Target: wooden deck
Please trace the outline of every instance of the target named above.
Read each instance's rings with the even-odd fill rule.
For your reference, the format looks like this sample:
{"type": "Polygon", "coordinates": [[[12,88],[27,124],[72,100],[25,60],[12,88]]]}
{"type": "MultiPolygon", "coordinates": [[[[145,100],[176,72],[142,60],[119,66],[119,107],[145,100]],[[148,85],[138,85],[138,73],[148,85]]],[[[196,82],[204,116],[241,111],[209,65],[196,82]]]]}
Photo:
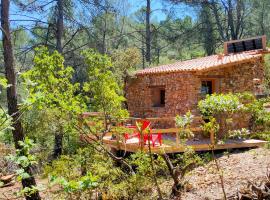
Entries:
{"type": "MultiPolygon", "coordinates": [[[[157,146],[153,147],[151,144],[151,152],[160,154],[165,153],[179,153],[184,151],[184,147],[178,140],[180,139],[175,135],[181,130],[178,128],[172,127],[174,128],[158,129],[152,129],[151,132],[153,134],[158,134],[156,133],[162,134],[162,145],[157,146]]],[[[128,152],[135,152],[141,149],[138,138],[133,138],[128,140],[128,141],[112,139],[111,134],[107,132],[107,136],[103,137],[102,143],[110,148],[118,150],[122,150],[128,152]]],[[[260,147],[265,145],[268,141],[264,141],[255,139],[230,139],[221,144],[215,144],[213,149],[217,150],[232,149],[239,148],[260,147]]],[[[214,135],[211,133],[208,139],[194,139],[187,141],[186,145],[191,146],[196,151],[207,151],[211,150],[212,144],[214,144],[214,135]]],[[[173,117],[166,117],[162,118],[144,118],[150,121],[153,123],[156,121],[173,120],[173,117]]],[[[83,134],[81,133],[80,137],[82,141],[84,141],[88,143],[92,143],[93,141],[90,135],[83,134]]],[[[202,128],[200,126],[196,126],[190,128],[194,134],[201,132],[202,128]]],[[[134,124],[138,120],[143,120],[140,118],[129,118],[128,120],[130,124],[134,124]]],[[[99,113],[85,113],[83,117],[95,116],[99,116],[99,113]]],[[[143,150],[148,152],[148,145],[144,145],[143,150]]],[[[90,127],[93,123],[89,122],[85,124],[90,127]]],[[[201,121],[201,117],[196,117],[196,120],[201,121]]]]}
{"type": "MultiPolygon", "coordinates": [[[[238,148],[261,147],[264,146],[267,142],[265,141],[253,139],[239,140],[234,139],[236,140],[229,139],[231,140],[228,140],[222,144],[216,144],[214,149],[217,150],[233,149],[238,148]]],[[[129,143],[118,141],[114,139],[111,139],[111,136],[105,136],[103,139],[103,143],[107,146],[114,149],[118,150],[122,150],[128,152],[135,152],[140,150],[140,146],[137,140],[132,143],[129,143]]],[[[184,146],[182,145],[170,144],[166,144],[166,140],[163,142],[165,143],[160,146],[155,146],[154,148],[151,144],[151,151],[154,153],[160,154],[165,153],[180,153],[184,151],[184,146]]],[[[192,147],[196,151],[207,151],[211,150],[211,144],[210,139],[203,139],[199,140],[191,140],[187,141],[187,145],[192,147]]],[[[81,139],[86,142],[92,143],[90,137],[86,135],[82,135],[81,139]]],[[[146,152],[148,152],[148,145],[145,145],[143,149],[146,152]]]]}

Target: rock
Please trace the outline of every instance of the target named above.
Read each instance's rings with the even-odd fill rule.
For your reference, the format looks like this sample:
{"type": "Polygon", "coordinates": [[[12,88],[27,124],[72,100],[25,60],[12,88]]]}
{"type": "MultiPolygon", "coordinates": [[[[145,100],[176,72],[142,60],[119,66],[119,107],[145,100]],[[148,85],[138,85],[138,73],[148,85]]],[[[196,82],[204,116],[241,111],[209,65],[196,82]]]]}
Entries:
{"type": "Polygon", "coordinates": [[[5,187],[9,187],[15,185],[15,181],[11,181],[11,182],[5,184],[1,186],[0,187],[1,188],[5,187]]]}
{"type": "Polygon", "coordinates": [[[188,192],[189,192],[194,188],[192,184],[188,183],[185,185],[185,191],[188,192]]]}
{"type": "Polygon", "coordinates": [[[0,181],[4,183],[5,184],[6,184],[12,181],[13,177],[15,177],[15,174],[11,174],[11,175],[2,176],[0,179],[0,181]]]}

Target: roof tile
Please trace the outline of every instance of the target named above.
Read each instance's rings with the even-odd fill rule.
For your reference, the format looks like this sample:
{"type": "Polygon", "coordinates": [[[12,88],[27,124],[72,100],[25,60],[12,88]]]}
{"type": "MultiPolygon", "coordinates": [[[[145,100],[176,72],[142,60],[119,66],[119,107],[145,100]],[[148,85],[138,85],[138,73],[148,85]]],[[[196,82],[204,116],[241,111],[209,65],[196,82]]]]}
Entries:
{"type": "MultiPolygon", "coordinates": [[[[207,70],[212,68],[221,67],[228,64],[236,64],[238,63],[252,60],[252,59],[260,57],[264,52],[261,50],[251,50],[253,51],[248,51],[234,54],[224,55],[214,55],[195,59],[183,61],[180,61],[173,63],[159,66],[145,69],[137,71],[136,74],[137,75],[155,74],[162,73],[180,72],[183,71],[194,71],[207,70]]],[[[267,51],[268,54],[270,51],[268,50],[267,51]]]]}

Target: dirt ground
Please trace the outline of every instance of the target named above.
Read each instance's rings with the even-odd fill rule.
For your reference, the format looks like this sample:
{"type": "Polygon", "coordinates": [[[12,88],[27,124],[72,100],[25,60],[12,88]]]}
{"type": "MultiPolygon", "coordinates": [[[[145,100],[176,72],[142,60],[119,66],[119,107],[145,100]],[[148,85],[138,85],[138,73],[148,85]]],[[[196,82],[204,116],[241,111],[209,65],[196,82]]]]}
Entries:
{"type": "MultiPolygon", "coordinates": [[[[0,188],[0,200],[24,200],[24,198],[23,197],[19,197],[18,193],[17,195],[16,193],[21,190],[21,183],[17,181],[15,184],[15,185],[8,187],[0,188]]],[[[46,179],[37,178],[37,180],[36,180],[41,189],[46,187],[48,184],[48,180],[46,179]]],[[[41,195],[42,199],[47,200],[49,195],[48,194],[47,190],[46,192],[41,192],[41,195]]]]}
{"type": "MultiPolygon", "coordinates": [[[[266,175],[268,167],[270,171],[270,150],[262,148],[252,149],[253,150],[234,152],[236,153],[229,154],[229,156],[225,155],[221,156],[218,160],[222,169],[223,169],[226,194],[229,196],[234,194],[242,187],[247,186],[247,180],[255,182],[259,182],[263,180],[266,175]]],[[[192,186],[191,191],[184,194],[182,199],[191,200],[223,199],[222,192],[220,185],[219,176],[217,172],[213,161],[206,165],[195,169],[187,178],[192,186]]]]}
{"type": "MultiPolygon", "coordinates": [[[[268,167],[270,167],[270,150],[263,148],[258,148],[256,149],[236,151],[228,155],[223,155],[218,158],[219,163],[222,168],[224,173],[225,187],[226,192],[228,196],[233,194],[239,189],[247,184],[247,180],[259,182],[265,177],[268,167]]],[[[197,168],[190,173],[186,178],[191,185],[191,189],[189,192],[185,192],[182,197],[183,200],[213,200],[222,199],[222,192],[219,181],[218,173],[216,172],[216,168],[213,162],[210,162],[205,165],[197,168]]],[[[15,199],[23,199],[21,198],[16,198],[15,192],[18,191],[21,186],[20,183],[16,183],[13,187],[0,188],[0,200],[15,199]]],[[[166,181],[160,186],[164,189],[169,193],[172,185],[172,181],[166,181]]],[[[40,184],[46,185],[47,181],[46,179],[39,179],[36,181],[40,184]]],[[[48,196],[43,193],[42,196],[48,196]]]]}

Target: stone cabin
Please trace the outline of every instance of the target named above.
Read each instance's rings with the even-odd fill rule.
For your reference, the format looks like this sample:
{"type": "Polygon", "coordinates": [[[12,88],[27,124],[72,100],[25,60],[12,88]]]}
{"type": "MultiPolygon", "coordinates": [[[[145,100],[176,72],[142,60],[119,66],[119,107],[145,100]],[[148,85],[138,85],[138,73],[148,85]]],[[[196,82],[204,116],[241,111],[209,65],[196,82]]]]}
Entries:
{"type": "MultiPolygon", "coordinates": [[[[198,115],[197,104],[199,100],[203,98],[206,94],[221,93],[226,93],[230,92],[234,93],[248,91],[257,95],[262,94],[261,85],[264,78],[264,53],[267,51],[260,49],[245,51],[237,53],[230,53],[210,56],[158,66],[137,71],[134,78],[131,78],[126,87],[126,94],[128,109],[131,117],[150,118],[172,118],[178,115],[182,115],[190,110],[193,114],[198,115]]],[[[174,122],[168,123],[167,126],[173,126],[174,122]]]]}

